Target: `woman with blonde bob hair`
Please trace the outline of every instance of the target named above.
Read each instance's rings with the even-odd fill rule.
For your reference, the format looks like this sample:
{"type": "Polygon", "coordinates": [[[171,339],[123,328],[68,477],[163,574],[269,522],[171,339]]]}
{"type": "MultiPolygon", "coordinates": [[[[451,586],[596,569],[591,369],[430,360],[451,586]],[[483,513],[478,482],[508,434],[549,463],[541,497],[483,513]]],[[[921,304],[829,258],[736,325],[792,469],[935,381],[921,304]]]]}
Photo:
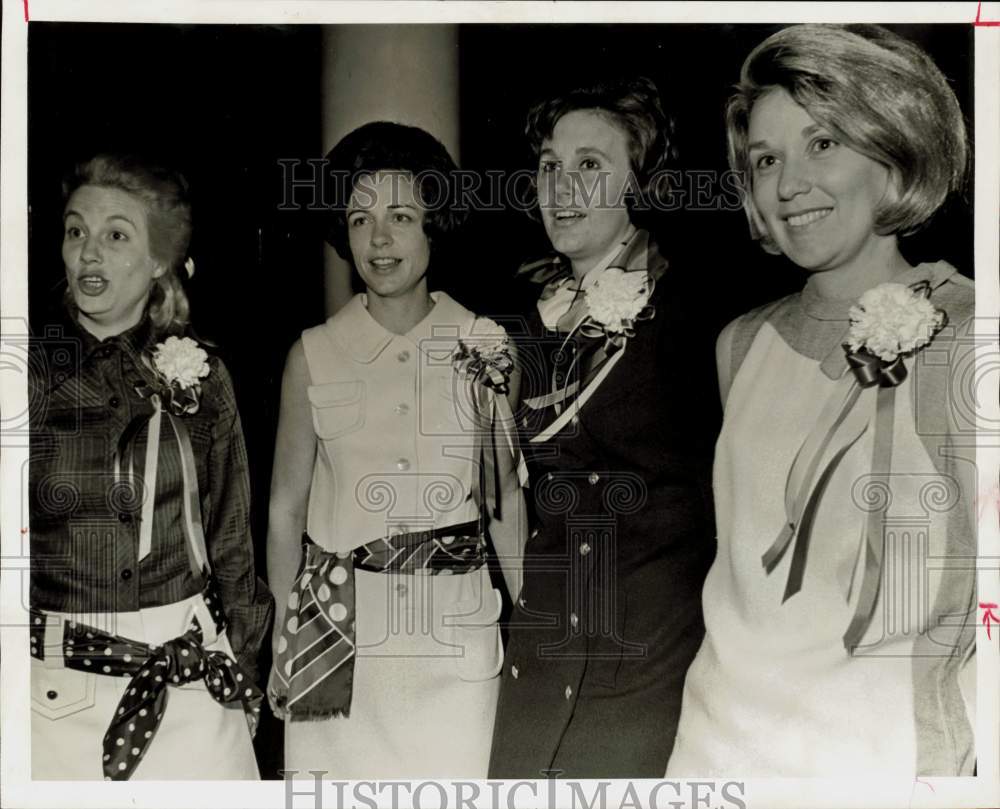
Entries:
{"type": "Polygon", "coordinates": [[[745,203],[752,234],[768,251],[782,253],[811,275],[803,291],[749,312],[729,324],[718,339],[717,360],[725,416],[713,466],[719,550],[704,587],[706,637],[686,677],[681,720],[667,775],[821,776],[844,773],[893,777],[972,774],[975,762],[973,733],[959,680],[975,650],[974,421],[954,407],[957,379],[970,363],[974,285],[944,261],[911,266],[900,250],[900,239],[920,229],[966,179],[967,149],[962,110],[942,74],[922,49],[880,26],[802,25],[783,29],[760,44],[748,57],[726,112],[731,167],[745,174],[745,203]],[[928,559],[967,559],[942,570],[928,559]]]}

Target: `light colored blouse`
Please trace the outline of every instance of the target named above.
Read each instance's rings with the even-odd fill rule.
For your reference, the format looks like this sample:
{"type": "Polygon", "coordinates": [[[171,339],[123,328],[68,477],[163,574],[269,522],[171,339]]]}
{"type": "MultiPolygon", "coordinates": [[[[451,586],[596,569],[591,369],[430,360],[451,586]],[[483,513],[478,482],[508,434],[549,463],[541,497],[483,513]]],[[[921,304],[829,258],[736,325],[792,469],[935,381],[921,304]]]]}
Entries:
{"type": "Polygon", "coordinates": [[[750,342],[729,391],[713,469],[719,549],[702,591],[707,637],[687,674],[681,720],[667,776],[721,775],[802,777],[839,774],[893,776],[972,774],[975,744],[958,683],[958,673],[974,647],[975,547],[967,493],[958,486],[963,440],[949,414],[961,345],[973,312],[971,284],[944,263],[915,268],[902,282],[929,281],[934,289],[930,300],[949,314],[950,326],[906,364],[910,375],[896,390],[883,577],[872,621],[855,655],[846,653],[842,638],[856,607],[864,563],[862,536],[868,513],[883,498],[872,475],[873,429],[869,429],[844,457],[825,490],[817,512],[801,590],[782,603],[792,552],[767,576],[760,560],[787,521],[784,498],[786,479],[793,460],[846,369],[842,344],[851,302],[822,300],[813,287],[743,317],[734,328],[737,344],[744,334],[750,342]]]}

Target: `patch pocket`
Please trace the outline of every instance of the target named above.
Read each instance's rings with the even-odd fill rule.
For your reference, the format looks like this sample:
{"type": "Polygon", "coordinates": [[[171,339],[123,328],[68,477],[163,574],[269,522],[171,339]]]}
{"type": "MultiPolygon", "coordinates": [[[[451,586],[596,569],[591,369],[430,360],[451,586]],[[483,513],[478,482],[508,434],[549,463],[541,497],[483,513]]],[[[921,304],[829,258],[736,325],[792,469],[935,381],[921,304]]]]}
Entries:
{"type": "Polygon", "coordinates": [[[490,679],[499,674],[503,664],[504,656],[498,621],[502,606],[502,599],[498,590],[491,588],[483,591],[482,599],[457,602],[446,620],[451,629],[452,642],[455,647],[455,664],[459,678],[465,681],[480,681],[490,679]]]}
{"type": "Polygon", "coordinates": [[[31,682],[31,703],[33,712],[51,720],[57,720],[91,708],[96,704],[96,675],[67,668],[46,668],[44,662],[32,657],[30,674],[31,682]]]}
{"type": "Polygon", "coordinates": [[[325,440],[332,440],[360,429],[365,423],[365,387],[363,381],[339,382],[308,386],[308,394],[312,408],[314,429],[318,437],[325,440]]]}

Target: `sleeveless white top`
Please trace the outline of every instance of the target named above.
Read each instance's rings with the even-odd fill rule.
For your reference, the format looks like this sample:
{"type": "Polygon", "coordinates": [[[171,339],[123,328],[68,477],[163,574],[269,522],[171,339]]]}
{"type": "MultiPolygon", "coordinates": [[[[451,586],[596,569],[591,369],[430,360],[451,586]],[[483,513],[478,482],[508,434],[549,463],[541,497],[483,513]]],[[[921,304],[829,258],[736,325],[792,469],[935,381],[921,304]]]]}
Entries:
{"type": "MultiPolygon", "coordinates": [[[[801,590],[782,604],[792,551],[767,576],[760,560],[786,523],[784,495],[787,474],[798,451],[839,381],[824,373],[847,328],[847,302],[824,302],[810,288],[773,306],[753,338],[729,392],[713,470],[719,548],[702,593],[707,636],[686,677],[682,715],[667,776],[801,777],[843,774],[912,778],[916,774],[970,774],[975,752],[956,676],[974,641],[967,610],[974,595],[974,569],[944,570],[976,553],[973,540],[955,529],[960,510],[967,508],[952,474],[941,472],[929,453],[928,444],[944,448],[946,435],[929,436],[927,408],[942,407],[947,395],[915,394],[930,364],[949,364],[946,334],[906,362],[910,375],[896,390],[883,578],[873,619],[858,651],[850,657],[841,639],[855,611],[864,561],[860,550],[869,507],[878,500],[871,473],[873,433],[871,426],[846,455],[830,481],[818,509],[801,590]]],[[[944,286],[952,288],[951,322],[972,303],[968,282],[956,275],[944,286]]],[[[917,269],[939,280],[955,272],[945,264],[917,269]]],[[[945,291],[930,300],[950,300],[945,291]]]]}

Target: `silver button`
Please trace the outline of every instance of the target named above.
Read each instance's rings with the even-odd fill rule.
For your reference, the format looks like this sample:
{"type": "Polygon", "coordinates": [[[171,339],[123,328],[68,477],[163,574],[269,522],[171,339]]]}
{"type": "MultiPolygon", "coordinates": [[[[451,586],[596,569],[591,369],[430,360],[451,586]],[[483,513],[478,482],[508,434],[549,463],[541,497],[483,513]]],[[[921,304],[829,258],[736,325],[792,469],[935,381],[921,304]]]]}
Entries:
{"type": "Polygon", "coordinates": [[[398,583],[396,587],[397,594],[401,597],[406,596],[408,592],[408,588],[406,584],[402,583],[398,583]]]}
{"type": "Polygon", "coordinates": [[[591,472],[588,477],[588,481],[591,485],[595,485],[599,482],[600,478],[599,474],[595,472],[591,472]]]}
{"type": "Polygon", "coordinates": [[[526,429],[528,427],[530,423],[529,419],[526,415],[522,420],[522,424],[526,429]]]}
{"type": "Polygon", "coordinates": [[[411,356],[409,350],[402,350],[397,356],[398,362],[407,362],[411,356]]]}
{"type": "Polygon", "coordinates": [[[570,421],[573,426],[577,426],[579,424],[580,420],[579,416],[577,415],[573,415],[570,420],[570,421]]]}
{"type": "Polygon", "coordinates": [[[533,528],[530,534],[530,538],[533,539],[539,534],[539,529],[537,528],[533,528]]]}
{"type": "Polygon", "coordinates": [[[589,554],[591,550],[590,544],[584,541],[579,547],[579,552],[581,556],[585,556],[589,554]]]}
{"type": "Polygon", "coordinates": [[[400,471],[407,471],[410,467],[410,463],[408,459],[404,458],[399,458],[396,463],[396,468],[400,471]]]}
{"type": "Polygon", "coordinates": [[[518,604],[522,609],[526,607],[526,600],[522,597],[521,596],[518,600],[518,604]]]}
{"type": "Polygon", "coordinates": [[[570,614],[570,622],[572,627],[575,628],[579,625],[579,618],[575,612],[570,614]]]}
{"type": "Polygon", "coordinates": [[[567,700],[571,698],[573,692],[571,687],[567,686],[564,693],[567,700]]]}
{"type": "Polygon", "coordinates": [[[409,411],[409,406],[405,403],[401,403],[396,405],[393,409],[394,413],[398,415],[406,415],[409,411]]]}
{"type": "Polygon", "coordinates": [[[512,664],[511,669],[511,674],[514,679],[517,679],[519,675],[519,671],[517,666],[512,664]]]}
{"type": "Polygon", "coordinates": [[[547,473],[546,477],[546,481],[552,481],[554,477],[554,474],[550,472],[551,473],[547,473]]]}

